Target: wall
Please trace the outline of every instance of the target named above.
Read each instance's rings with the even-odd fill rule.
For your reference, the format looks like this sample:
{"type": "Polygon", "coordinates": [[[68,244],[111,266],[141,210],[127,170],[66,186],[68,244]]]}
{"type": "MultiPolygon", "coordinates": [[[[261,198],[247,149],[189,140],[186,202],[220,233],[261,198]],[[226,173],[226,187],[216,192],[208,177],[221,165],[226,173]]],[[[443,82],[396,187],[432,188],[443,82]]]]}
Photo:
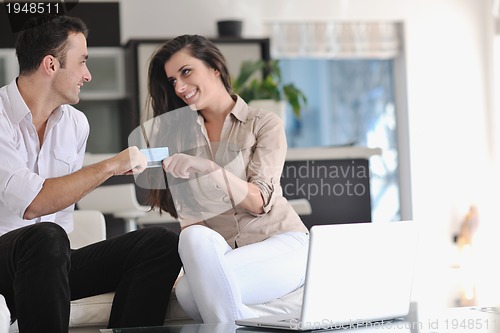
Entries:
{"type": "MultiPolygon", "coordinates": [[[[213,37],[216,33],[215,20],[227,18],[240,18],[244,20],[243,36],[252,37],[262,35],[262,21],[271,18],[293,19],[388,20],[402,21],[405,26],[409,129],[413,215],[414,219],[423,223],[422,251],[434,259],[428,265],[429,272],[448,267],[453,249],[450,237],[457,229],[470,204],[478,204],[482,230],[492,230],[494,223],[494,203],[483,194],[496,185],[493,175],[492,153],[496,150],[491,122],[493,118],[492,75],[492,59],[493,35],[490,0],[266,0],[214,0],[210,1],[192,0],[121,0],[122,40],[140,37],[164,37],[187,33],[198,33],[213,37]]],[[[493,240],[484,238],[483,244],[492,245],[493,240]]],[[[429,278],[426,283],[438,283],[429,278]]]]}

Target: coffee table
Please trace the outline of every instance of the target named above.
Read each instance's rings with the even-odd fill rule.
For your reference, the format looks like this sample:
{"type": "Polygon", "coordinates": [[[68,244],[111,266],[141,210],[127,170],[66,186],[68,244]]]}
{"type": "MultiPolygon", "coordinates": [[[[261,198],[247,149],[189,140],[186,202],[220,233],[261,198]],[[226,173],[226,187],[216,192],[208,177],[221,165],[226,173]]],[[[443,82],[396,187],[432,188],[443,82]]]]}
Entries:
{"type": "Polygon", "coordinates": [[[234,333],[238,327],[234,324],[229,323],[219,324],[200,324],[190,323],[188,324],[169,324],[164,326],[158,327],[130,328],[106,329],[101,329],[100,332],[103,333],[181,333],[234,333]]]}
{"type": "MultiPolygon", "coordinates": [[[[363,326],[351,325],[348,330],[330,329],[326,328],[320,332],[330,331],[333,332],[364,333],[481,333],[500,333],[500,307],[491,306],[477,307],[442,308],[432,308],[419,309],[417,304],[412,304],[409,315],[401,319],[392,321],[373,323],[363,326]]],[[[254,328],[240,327],[230,323],[226,324],[182,324],[168,325],[160,327],[109,329],[101,329],[100,333],[218,333],[281,332],[290,332],[285,330],[273,330],[262,328],[254,328]]]]}

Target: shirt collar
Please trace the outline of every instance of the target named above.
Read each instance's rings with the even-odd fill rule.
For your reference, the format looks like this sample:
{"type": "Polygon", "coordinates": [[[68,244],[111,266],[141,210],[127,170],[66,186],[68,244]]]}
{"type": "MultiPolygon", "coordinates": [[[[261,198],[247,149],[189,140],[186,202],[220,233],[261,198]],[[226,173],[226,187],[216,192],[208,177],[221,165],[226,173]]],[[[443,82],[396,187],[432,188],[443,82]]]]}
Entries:
{"type": "MultiPolygon", "coordinates": [[[[233,116],[241,122],[245,123],[248,117],[248,106],[246,102],[240,97],[237,95],[232,96],[236,98],[236,102],[234,106],[230,112],[233,116]]],[[[197,122],[200,125],[204,124],[204,120],[201,114],[198,111],[198,115],[197,122]]]]}
{"type": "MultiPolygon", "coordinates": [[[[17,84],[17,77],[7,87],[7,91],[8,97],[10,101],[10,108],[7,112],[12,123],[19,124],[21,120],[29,116],[31,121],[32,117],[31,112],[26,104],[19,91],[17,84]]],[[[53,123],[57,123],[61,118],[63,114],[63,108],[60,106],[54,110],[49,118],[53,123]]]]}
{"type": "Polygon", "coordinates": [[[17,77],[7,87],[7,93],[10,103],[10,108],[7,112],[10,119],[12,123],[19,124],[28,114],[31,115],[30,111],[20,93],[17,84],[17,77]]]}
{"type": "Polygon", "coordinates": [[[248,106],[246,102],[240,97],[238,95],[234,95],[236,96],[236,102],[231,112],[238,120],[244,123],[246,122],[248,114],[248,106]]]}

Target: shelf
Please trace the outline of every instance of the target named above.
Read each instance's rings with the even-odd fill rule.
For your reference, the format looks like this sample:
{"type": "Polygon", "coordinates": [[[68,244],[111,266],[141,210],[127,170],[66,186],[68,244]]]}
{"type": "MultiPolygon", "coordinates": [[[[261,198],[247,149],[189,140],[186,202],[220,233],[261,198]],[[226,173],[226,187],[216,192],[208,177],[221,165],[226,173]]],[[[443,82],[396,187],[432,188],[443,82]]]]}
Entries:
{"type": "Polygon", "coordinates": [[[287,152],[286,160],[291,161],[320,160],[356,159],[369,159],[371,156],[383,154],[381,148],[372,148],[357,146],[347,146],[345,147],[331,147],[309,148],[289,148],[287,152]]]}
{"type": "Polygon", "coordinates": [[[89,48],[89,57],[87,61],[87,65],[92,75],[92,80],[83,86],[80,95],[81,100],[114,100],[121,99],[126,97],[125,91],[124,72],[124,55],[122,49],[113,47],[108,48],[102,47],[97,48],[89,48]]]}
{"type": "Polygon", "coordinates": [[[17,59],[14,49],[0,49],[0,87],[10,83],[13,79],[17,77],[19,70],[17,59]]]}

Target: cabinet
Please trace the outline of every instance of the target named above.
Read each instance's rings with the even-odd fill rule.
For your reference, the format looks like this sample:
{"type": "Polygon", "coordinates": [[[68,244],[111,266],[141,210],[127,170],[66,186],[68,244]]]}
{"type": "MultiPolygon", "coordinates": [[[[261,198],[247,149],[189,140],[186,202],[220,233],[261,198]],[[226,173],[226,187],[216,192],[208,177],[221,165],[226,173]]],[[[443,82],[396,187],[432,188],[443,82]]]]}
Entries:
{"type": "Polygon", "coordinates": [[[354,147],[314,148],[302,148],[288,149],[285,165],[281,178],[281,184],[284,196],[288,199],[298,199],[305,198],[310,202],[312,213],[301,218],[309,229],[312,225],[368,222],[372,221],[371,210],[371,200],[369,160],[371,156],[382,154],[379,148],[354,147]]]}
{"type": "Polygon", "coordinates": [[[11,82],[18,74],[19,68],[16,55],[15,54],[15,50],[10,48],[6,49],[0,49],[0,87],[5,85],[11,82]]]}
{"type": "Polygon", "coordinates": [[[83,86],[80,95],[80,101],[76,107],[86,114],[90,124],[91,130],[87,145],[87,152],[94,153],[116,153],[123,149],[124,143],[122,139],[123,135],[122,125],[125,119],[128,115],[126,111],[125,75],[124,56],[123,49],[119,47],[88,47],[89,56],[87,64],[92,76],[92,80],[83,86]]]}
{"type": "Polygon", "coordinates": [[[125,98],[124,65],[124,58],[122,48],[116,47],[88,47],[89,57],[87,61],[87,65],[92,75],[92,81],[84,86],[81,91],[80,96],[81,100],[115,100],[125,98]]]}

